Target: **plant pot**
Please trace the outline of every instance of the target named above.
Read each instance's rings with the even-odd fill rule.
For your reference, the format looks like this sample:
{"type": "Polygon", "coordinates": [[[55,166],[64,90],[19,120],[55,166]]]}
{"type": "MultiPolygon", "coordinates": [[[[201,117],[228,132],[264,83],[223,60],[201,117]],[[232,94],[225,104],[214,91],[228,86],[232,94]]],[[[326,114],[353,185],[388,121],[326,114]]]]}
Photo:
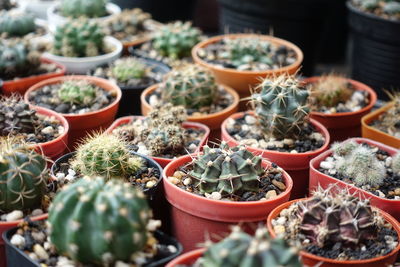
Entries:
{"type": "Polygon", "coordinates": [[[105,44],[115,49],[112,52],[102,55],[90,57],[67,57],[55,55],[47,52],[43,54],[43,58],[44,57],[64,65],[66,68],[67,73],[72,74],[86,74],[90,70],[95,69],[96,67],[110,63],[118,58],[119,58],[123,48],[122,43],[113,37],[107,35],[104,39],[105,44]]]}
{"type": "Polygon", "coordinates": [[[294,74],[299,68],[303,60],[303,53],[297,46],[287,41],[272,36],[251,34],[229,34],[227,35],[223,35],[212,37],[199,43],[192,48],[192,56],[195,62],[196,63],[206,68],[211,70],[214,74],[218,83],[226,85],[236,90],[239,94],[241,98],[246,97],[250,95],[250,91],[249,89],[254,87],[260,83],[260,77],[264,78],[285,73],[294,74]],[[234,39],[241,37],[258,37],[277,45],[283,45],[295,51],[297,58],[295,62],[291,65],[274,70],[258,71],[242,71],[231,68],[226,68],[218,67],[205,61],[198,56],[198,50],[226,38],[234,39]]]}
{"type": "MultiPolygon", "coordinates": [[[[325,174],[319,171],[318,169],[322,161],[333,154],[333,150],[329,149],[315,158],[310,162],[310,174],[309,191],[310,193],[316,189],[320,186],[324,189],[328,188],[331,184],[335,184],[339,188],[347,188],[350,193],[355,193],[359,198],[364,199],[370,199],[372,205],[377,207],[386,212],[387,212],[400,221],[400,200],[389,199],[385,198],[379,197],[373,194],[354,185],[349,184],[345,182],[325,174]]],[[[382,150],[387,152],[391,155],[397,154],[398,150],[380,143],[364,138],[353,138],[348,141],[353,140],[359,143],[366,143],[378,147],[382,150]]]]}
{"type": "MultiPolygon", "coordinates": [[[[400,247],[400,242],[395,249],[387,255],[370,259],[362,260],[347,260],[347,261],[331,259],[318,256],[302,251],[300,252],[300,256],[302,261],[305,266],[332,267],[348,266],[355,267],[387,267],[391,266],[396,260],[400,247]]],[[[272,220],[278,216],[282,210],[287,208],[296,202],[306,199],[297,199],[285,203],[279,206],[272,211],[269,215],[267,221],[267,226],[270,233],[273,238],[277,237],[276,236],[272,224],[272,220]]],[[[397,233],[400,239],[400,225],[398,221],[386,212],[379,210],[380,214],[385,220],[391,224],[397,233]]]]}
{"type": "MultiPolygon", "coordinates": [[[[184,122],[182,126],[186,129],[192,128],[197,129],[203,130],[205,133],[198,146],[194,153],[200,152],[203,146],[207,143],[210,131],[208,127],[205,125],[199,123],[191,122],[184,122]]],[[[130,116],[128,117],[123,117],[116,120],[105,132],[106,133],[112,133],[113,130],[118,127],[122,125],[130,123],[135,120],[139,119],[143,119],[146,117],[140,116],[130,116]]],[[[159,164],[163,168],[172,161],[173,161],[173,158],[168,158],[149,156],[151,158],[159,164]]]]}
{"type": "MultiPolygon", "coordinates": [[[[163,181],[166,198],[172,207],[171,215],[172,230],[173,234],[183,246],[185,251],[189,251],[195,249],[197,244],[205,242],[206,236],[213,238],[215,234],[220,235],[224,233],[229,233],[229,225],[240,223],[247,232],[254,233],[255,225],[259,222],[264,221],[271,210],[278,205],[285,202],[289,199],[292,190],[293,182],[289,175],[283,171],[283,179],[285,180],[286,190],[273,199],[258,201],[252,201],[242,202],[214,200],[188,192],[171,183],[168,179],[178,168],[192,161],[191,155],[187,155],[174,160],[164,168],[163,175],[163,181]]],[[[270,166],[271,162],[263,161],[262,166],[265,168],[270,166]]]]}
{"type": "Polygon", "coordinates": [[[152,39],[149,37],[143,37],[132,41],[126,42],[122,42],[123,48],[123,55],[129,56],[128,55],[130,54],[129,49],[130,47],[134,47],[139,46],[144,43],[152,39]]]}
{"type": "MultiPolygon", "coordinates": [[[[291,199],[303,197],[307,194],[308,190],[309,172],[309,161],[320,154],[328,148],[330,141],[330,135],[326,128],[320,123],[315,120],[311,119],[310,122],[316,129],[319,132],[324,136],[325,142],[323,146],[316,150],[303,153],[292,153],[261,149],[248,146],[247,149],[254,154],[258,155],[275,163],[286,171],[293,179],[294,187],[291,195],[291,199]]],[[[224,121],[221,127],[222,134],[221,139],[227,142],[230,147],[234,147],[239,145],[239,142],[230,135],[226,129],[228,119],[237,119],[242,117],[246,114],[242,112],[234,114],[224,121]]],[[[253,111],[248,113],[253,114],[253,111]]]]}
{"type": "MultiPolygon", "coordinates": [[[[227,92],[232,95],[234,99],[232,104],[223,110],[216,113],[211,114],[202,116],[188,116],[187,120],[191,122],[196,122],[201,123],[209,127],[211,131],[210,135],[210,139],[213,140],[220,137],[220,126],[224,120],[232,114],[234,114],[238,109],[239,99],[239,95],[232,89],[226,85],[222,85],[227,92]]],[[[140,97],[141,103],[141,109],[142,115],[147,116],[152,109],[151,105],[147,101],[147,96],[154,92],[159,86],[159,83],[144,90],[140,97]]]]}
{"type": "Polygon", "coordinates": [[[113,91],[117,92],[116,99],[110,105],[99,110],[82,114],[60,114],[68,121],[70,128],[68,138],[68,147],[71,151],[79,140],[92,132],[104,130],[111,125],[115,118],[122,93],[118,86],[107,80],[100,78],[88,76],[82,76],[77,75],[73,76],[67,76],[48,79],[38,83],[31,87],[24,95],[24,100],[31,105],[34,105],[28,101],[30,92],[37,90],[42,87],[48,85],[60,83],[64,81],[73,79],[78,80],[85,80],[98,86],[108,91],[113,91]]]}
{"type": "MultiPolygon", "coordinates": [[[[331,142],[340,141],[344,140],[351,137],[357,137],[361,135],[361,118],[368,113],[369,113],[373,106],[375,105],[377,98],[375,91],[368,86],[362,83],[349,79],[347,79],[350,84],[357,90],[362,91],[367,91],[369,95],[369,104],[361,109],[357,111],[351,112],[345,112],[330,114],[326,114],[322,112],[318,112],[312,111],[310,114],[312,119],[314,119],[319,122],[327,128],[329,132],[331,138],[331,142]]],[[[320,77],[311,77],[303,80],[304,83],[309,84],[315,83],[319,81],[320,77]]]]}
{"type": "Polygon", "coordinates": [[[167,264],[166,267],[173,267],[182,265],[191,266],[197,261],[197,259],[201,257],[205,250],[204,248],[200,249],[197,249],[186,253],[178,257],[167,264]]]}
{"type": "Polygon", "coordinates": [[[3,81],[2,86],[0,82],[1,93],[6,95],[10,95],[14,93],[23,95],[26,91],[30,87],[39,82],[44,80],[65,75],[66,70],[65,66],[49,59],[42,58],[41,61],[44,63],[52,63],[58,66],[59,71],[55,72],[31,76],[29,77],[19,78],[12,80],[3,81]]]}
{"type": "Polygon", "coordinates": [[[377,129],[369,124],[378,119],[380,115],[386,113],[389,109],[393,107],[394,103],[392,102],[366,115],[362,118],[362,137],[371,139],[396,148],[400,148],[400,139],[377,129]]]}
{"type": "Polygon", "coordinates": [[[351,54],[352,77],[356,80],[367,84],[376,90],[380,99],[388,99],[382,88],[400,88],[400,81],[398,78],[400,75],[399,54],[400,56],[400,20],[394,20],[384,19],[373,14],[363,12],[354,7],[348,0],[347,5],[349,12],[349,18],[348,22],[352,33],[352,38],[353,44],[351,54]]]}

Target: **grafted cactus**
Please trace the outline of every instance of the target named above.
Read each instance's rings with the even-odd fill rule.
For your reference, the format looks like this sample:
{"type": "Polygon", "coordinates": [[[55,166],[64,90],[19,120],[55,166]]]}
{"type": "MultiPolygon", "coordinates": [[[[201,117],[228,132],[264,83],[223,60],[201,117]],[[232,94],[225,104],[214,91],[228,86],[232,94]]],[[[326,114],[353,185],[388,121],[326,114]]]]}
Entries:
{"type": "Polygon", "coordinates": [[[106,5],[108,1],[106,0],[62,0],[60,8],[61,14],[66,17],[70,17],[77,18],[83,16],[90,18],[106,16],[107,14],[106,5]]]}
{"type": "Polygon", "coordinates": [[[116,60],[110,68],[110,77],[116,78],[117,82],[123,82],[121,83],[127,82],[131,79],[139,79],[145,77],[146,74],[148,70],[148,66],[145,64],[139,59],[131,57],[127,57],[116,60]]]}
{"type": "Polygon", "coordinates": [[[94,86],[87,81],[77,80],[64,81],[58,91],[58,96],[62,102],[66,103],[82,105],[88,105],[93,103],[96,97],[96,90],[94,86]]]}
{"type": "Polygon", "coordinates": [[[0,34],[5,34],[6,37],[20,37],[35,31],[36,27],[33,16],[21,12],[17,10],[8,11],[0,11],[0,34]]]}

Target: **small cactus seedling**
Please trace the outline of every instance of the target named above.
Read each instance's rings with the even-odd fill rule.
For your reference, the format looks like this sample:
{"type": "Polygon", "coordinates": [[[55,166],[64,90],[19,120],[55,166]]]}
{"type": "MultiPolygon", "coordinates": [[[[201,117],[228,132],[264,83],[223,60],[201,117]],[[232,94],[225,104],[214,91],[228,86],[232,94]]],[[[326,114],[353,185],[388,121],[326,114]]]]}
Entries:
{"type": "Polygon", "coordinates": [[[86,81],[70,80],[71,81],[66,81],[62,83],[60,88],[58,92],[58,96],[60,100],[64,103],[74,104],[81,105],[88,105],[93,103],[96,98],[96,90],[94,86],[86,81]]]}
{"type": "Polygon", "coordinates": [[[107,182],[101,177],[85,177],[64,187],[62,191],[57,194],[49,210],[50,239],[60,255],[67,255],[72,259],[81,263],[108,266],[117,261],[129,262],[143,250],[149,241],[156,242],[152,234],[149,230],[152,213],[142,192],[131,185],[118,180],[111,180],[107,182]]]}
{"type": "Polygon", "coordinates": [[[351,141],[345,142],[335,142],[332,146],[332,148],[335,154],[341,156],[346,156],[350,154],[353,150],[359,146],[360,145],[356,142],[352,140],[351,141]]]}
{"type": "Polygon", "coordinates": [[[61,14],[66,17],[70,17],[77,18],[84,16],[85,17],[92,18],[106,16],[107,14],[106,3],[107,5],[107,0],[62,0],[60,8],[61,14]]]}
{"type": "Polygon", "coordinates": [[[21,12],[17,10],[6,11],[0,11],[0,35],[3,34],[2,38],[3,37],[21,37],[36,30],[36,25],[33,16],[21,12]]]}
{"type": "Polygon", "coordinates": [[[399,175],[400,175],[400,152],[399,152],[395,154],[392,159],[392,168],[393,172],[399,175]]]}
{"type": "Polygon", "coordinates": [[[124,57],[126,58],[122,58],[115,61],[110,68],[110,77],[114,78],[117,82],[123,83],[127,82],[131,79],[139,79],[145,77],[149,69],[150,68],[139,59],[131,57],[124,57]]]}

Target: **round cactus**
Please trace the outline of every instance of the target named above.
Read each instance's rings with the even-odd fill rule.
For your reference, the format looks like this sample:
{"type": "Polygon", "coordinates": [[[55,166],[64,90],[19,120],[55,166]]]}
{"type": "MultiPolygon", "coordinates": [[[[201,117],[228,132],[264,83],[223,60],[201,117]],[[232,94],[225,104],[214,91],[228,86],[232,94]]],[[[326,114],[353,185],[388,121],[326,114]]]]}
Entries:
{"type": "Polygon", "coordinates": [[[85,81],[72,80],[63,82],[58,92],[58,96],[61,101],[65,103],[75,104],[82,105],[88,105],[94,102],[96,98],[96,91],[95,87],[91,84],[85,81]]]}
{"type": "Polygon", "coordinates": [[[107,10],[106,8],[107,0],[62,0],[60,9],[62,16],[77,18],[82,16],[90,18],[101,17],[107,15],[107,10]]]}
{"type": "Polygon", "coordinates": [[[360,145],[358,143],[352,140],[351,141],[341,142],[335,142],[332,146],[332,148],[335,154],[341,156],[346,156],[353,152],[355,148],[356,148],[360,145]]]}
{"type": "Polygon", "coordinates": [[[111,180],[107,182],[101,177],[85,177],[67,186],[57,194],[49,210],[50,240],[55,246],[59,254],[67,255],[74,260],[83,263],[108,266],[116,261],[130,261],[134,255],[142,251],[150,239],[154,239],[148,229],[149,220],[153,217],[142,191],[137,190],[128,183],[117,180],[111,180]]]}
{"type": "Polygon", "coordinates": [[[36,27],[33,16],[17,11],[12,10],[7,12],[3,10],[4,11],[0,11],[0,34],[6,34],[7,37],[20,37],[35,31],[36,27]]]}
{"type": "Polygon", "coordinates": [[[147,66],[139,59],[131,57],[127,57],[116,60],[111,67],[110,71],[111,77],[117,80],[117,82],[121,82],[123,83],[127,82],[131,79],[139,79],[145,77],[146,74],[148,70],[148,66],[147,66]]]}
{"type": "Polygon", "coordinates": [[[400,152],[399,152],[395,154],[392,159],[392,168],[393,172],[399,175],[400,175],[400,152]]]}

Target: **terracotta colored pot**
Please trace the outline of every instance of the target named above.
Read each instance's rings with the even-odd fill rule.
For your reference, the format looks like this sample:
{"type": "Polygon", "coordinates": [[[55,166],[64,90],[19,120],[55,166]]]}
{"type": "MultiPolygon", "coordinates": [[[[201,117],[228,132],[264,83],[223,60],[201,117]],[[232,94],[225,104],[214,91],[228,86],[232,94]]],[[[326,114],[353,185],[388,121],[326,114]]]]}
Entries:
{"type": "MultiPolygon", "coordinates": [[[[310,113],[312,119],[317,120],[327,128],[330,134],[331,138],[331,142],[338,141],[342,141],[348,138],[353,137],[357,137],[361,135],[361,118],[369,112],[375,104],[377,100],[377,96],[374,90],[368,86],[360,82],[354,81],[356,80],[346,79],[350,83],[351,83],[356,90],[363,91],[367,91],[369,95],[369,104],[363,108],[357,111],[353,112],[346,112],[331,114],[327,114],[320,112],[316,112],[314,111],[310,113]]],[[[321,77],[311,77],[303,80],[304,83],[308,84],[315,83],[319,81],[321,77]]]]}
{"type": "Polygon", "coordinates": [[[226,34],[228,35],[223,35],[212,37],[199,43],[192,48],[192,56],[195,62],[213,71],[214,74],[218,83],[225,84],[237,91],[242,98],[250,95],[249,88],[256,86],[260,81],[260,77],[265,77],[277,75],[285,73],[294,74],[299,68],[303,60],[303,52],[294,44],[279,38],[266,35],[250,34],[226,34]],[[258,71],[242,71],[231,68],[225,68],[216,66],[205,61],[198,56],[198,50],[225,38],[234,39],[241,37],[257,37],[277,45],[283,45],[295,51],[297,58],[295,62],[291,65],[274,70],[258,71]]]}
{"type": "MultiPolygon", "coordinates": [[[[400,242],[395,249],[387,255],[370,259],[362,260],[352,260],[344,261],[326,258],[318,256],[302,251],[300,252],[300,256],[302,261],[304,265],[308,266],[329,267],[351,266],[354,267],[387,267],[391,266],[396,260],[400,247],[400,242]]],[[[267,221],[267,226],[270,233],[273,238],[277,237],[276,236],[272,224],[272,220],[278,216],[282,210],[287,208],[296,202],[301,201],[306,199],[298,199],[282,204],[273,210],[269,215],[267,221]]],[[[385,220],[391,224],[397,233],[400,239],[400,225],[398,221],[386,212],[379,210],[380,214],[385,220]]]]}
{"type": "Polygon", "coordinates": [[[205,250],[204,248],[200,249],[197,249],[186,253],[178,257],[167,264],[166,267],[174,267],[180,265],[185,265],[190,266],[194,264],[197,260],[197,259],[201,257],[205,250]]]}
{"type": "Polygon", "coordinates": [[[367,138],[378,141],[385,144],[396,148],[400,148],[400,139],[381,131],[374,127],[370,125],[372,122],[378,119],[380,115],[388,111],[389,109],[393,107],[394,103],[392,102],[366,115],[362,118],[362,137],[367,138]]]}
{"type": "Polygon", "coordinates": [[[138,46],[150,40],[151,40],[151,38],[147,36],[146,38],[144,35],[144,37],[128,42],[122,42],[123,48],[123,55],[130,55],[130,52],[128,51],[129,47],[136,46],[138,46]]]}
{"type": "Polygon", "coordinates": [[[50,63],[54,64],[58,67],[58,71],[56,72],[43,74],[12,80],[3,81],[3,85],[2,86],[0,85],[1,92],[6,95],[10,95],[14,93],[17,93],[23,95],[28,89],[28,88],[41,81],[55,77],[57,77],[65,75],[66,70],[65,66],[48,59],[43,58],[40,60],[44,63],[50,63]]]}
{"type": "MultiPolygon", "coordinates": [[[[282,152],[271,150],[266,150],[248,146],[247,149],[254,154],[259,155],[275,163],[286,171],[293,178],[294,187],[291,195],[291,199],[303,197],[308,193],[309,165],[310,160],[320,154],[328,148],[330,141],[330,135],[326,128],[321,124],[311,118],[311,123],[316,129],[319,132],[324,136],[325,142],[323,146],[316,150],[303,153],[296,153],[282,152]]],[[[227,123],[229,119],[237,119],[243,117],[246,113],[242,112],[240,113],[236,113],[232,115],[224,121],[221,127],[222,132],[221,139],[227,142],[229,146],[234,147],[239,145],[239,142],[232,137],[227,131],[227,123]]],[[[255,114],[252,112],[248,112],[248,114],[255,114]]]]}
{"type": "Polygon", "coordinates": [[[43,86],[60,83],[64,81],[73,79],[76,80],[85,80],[98,86],[108,91],[115,91],[117,94],[116,98],[113,103],[99,110],[85,113],[83,114],[62,114],[66,119],[70,125],[70,129],[68,139],[68,146],[71,151],[79,140],[92,132],[104,130],[111,125],[115,118],[122,93],[119,87],[110,81],[101,78],[79,75],[72,75],[70,76],[58,77],[46,80],[36,84],[33,86],[25,93],[24,98],[26,102],[32,105],[29,101],[29,96],[31,92],[43,87],[43,86]]]}
{"type": "MultiPolygon", "coordinates": [[[[265,220],[270,211],[282,203],[288,201],[292,190],[293,184],[292,180],[286,172],[282,172],[286,187],[286,190],[273,199],[261,201],[253,201],[241,202],[214,200],[188,192],[171,183],[168,179],[178,168],[192,161],[192,155],[186,155],[174,160],[164,168],[163,175],[163,180],[166,199],[172,205],[171,218],[173,234],[183,246],[185,251],[194,250],[197,244],[204,242],[207,234],[213,239],[215,234],[219,235],[229,232],[229,225],[240,223],[248,233],[253,233],[257,223],[265,220]]],[[[263,161],[262,166],[265,168],[270,166],[271,162],[263,161]]]]}
{"type": "MultiPolygon", "coordinates": [[[[203,130],[205,132],[203,137],[200,141],[199,145],[195,151],[195,153],[200,151],[203,146],[207,143],[210,131],[208,127],[205,125],[199,123],[189,122],[184,122],[182,126],[186,129],[190,129],[191,128],[203,130]]],[[[127,117],[122,117],[118,119],[104,132],[109,133],[110,133],[116,128],[122,125],[130,123],[134,120],[140,119],[144,119],[146,117],[142,116],[125,116],[127,117]]],[[[167,158],[148,156],[157,162],[163,168],[173,160],[172,158],[167,158]]]]}
{"type": "MultiPolygon", "coordinates": [[[[371,203],[375,206],[386,212],[387,212],[400,221],[400,200],[389,199],[380,197],[373,194],[354,185],[351,185],[345,182],[330,176],[323,173],[318,170],[321,162],[325,159],[333,154],[333,150],[331,149],[326,151],[315,158],[310,162],[310,173],[309,192],[314,191],[320,185],[323,189],[328,188],[332,184],[336,184],[340,188],[348,188],[349,192],[358,194],[356,195],[363,199],[370,199],[371,203]]],[[[378,147],[382,150],[387,152],[392,156],[400,151],[385,145],[381,143],[376,142],[369,139],[361,138],[353,138],[348,141],[353,140],[359,143],[364,143],[372,145],[378,147]]]]}

